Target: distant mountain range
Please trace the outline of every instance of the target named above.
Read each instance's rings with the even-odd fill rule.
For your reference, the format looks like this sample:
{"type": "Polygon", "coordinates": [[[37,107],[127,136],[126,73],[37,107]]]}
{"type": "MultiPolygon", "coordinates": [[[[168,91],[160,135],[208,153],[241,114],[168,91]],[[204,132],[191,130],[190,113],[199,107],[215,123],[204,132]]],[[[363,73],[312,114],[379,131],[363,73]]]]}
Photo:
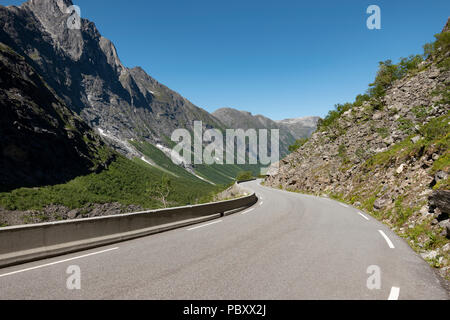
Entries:
{"type": "Polygon", "coordinates": [[[320,118],[321,117],[312,116],[306,117],[290,119],[281,120],[275,122],[282,127],[286,128],[290,131],[291,135],[298,139],[310,137],[317,128],[317,125],[320,118]]]}
{"type": "Polygon", "coordinates": [[[270,119],[262,115],[252,115],[250,112],[237,110],[232,108],[220,108],[211,114],[222,123],[231,128],[254,129],[280,129],[280,152],[283,156],[289,153],[288,148],[290,145],[294,144],[297,139],[310,137],[309,136],[316,130],[319,117],[309,117],[276,121],[270,119]]]}
{"type": "MultiPolygon", "coordinates": [[[[205,128],[215,128],[222,130],[229,128],[281,128],[281,154],[286,155],[288,146],[297,138],[310,135],[318,121],[310,121],[276,122],[262,116],[253,116],[248,113],[237,113],[221,109],[212,114],[194,105],[182,96],[158,82],[150,76],[140,67],[128,68],[123,65],[112,42],[102,36],[92,21],[81,19],[81,29],[69,29],[66,24],[71,14],[68,9],[73,3],[69,0],[34,0],[26,2],[19,7],[13,6],[0,6],[0,42],[21,58],[25,69],[32,69],[53,94],[55,100],[70,111],[70,116],[85,122],[89,126],[85,129],[97,142],[94,131],[110,146],[129,158],[141,158],[145,156],[150,163],[154,162],[151,154],[145,154],[142,150],[150,150],[140,144],[150,144],[167,155],[167,151],[174,144],[169,140],[174,129],[183,128],[193,131],[193,121],[202,121],[205,128]]],[[[215,174],[200,173],[201,168],[186,168],[192,173],[208,180],[214,179],[215,174]]],[[[10,92],[4,95],[3,105],[8,105],[13,99],[10,92]]],[[[51,111],[46,106],[41,110],[33,114],[33,118],[51,111]]],[[[22,117],[29,118],[28,109],[21,109],[22,117]]],[[[37,156],[48,151],[43,148],[33,152],[37,156]]],[[[8,62],[6,67],[10,67],[7,72],[13,72],[14,66],[8,62]]],[[[21,145],[18,141],[10,141],[15,146],[21,145]]],[[[91,157],[85,154],[86,158],[92,163],[91,157]]],[[[68,132],[54,133],[59,136],[68,132]]],[[[13,126],[8,121],[4,126],[13,126]]],[[[234,174],[236,168],[227,174],[234,174]]]]}

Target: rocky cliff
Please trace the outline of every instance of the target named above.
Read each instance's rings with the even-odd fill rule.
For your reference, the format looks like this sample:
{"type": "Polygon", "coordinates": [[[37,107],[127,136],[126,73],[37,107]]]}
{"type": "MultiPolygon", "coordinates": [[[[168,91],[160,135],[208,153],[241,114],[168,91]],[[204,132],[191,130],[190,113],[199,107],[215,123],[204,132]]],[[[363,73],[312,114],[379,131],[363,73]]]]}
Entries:
{"type": "Polygon", "coordinates": [[[367,94],[359,96],[354,103],[340,106],[325,119],[319,123],[319,127],[306,144],[281,161],[279,172],[266,180],[267,185],[295,191],[330,196],[365,210],[390,226],[403,237],[434,266],[440,268],[443,275],[450,276],[449,240],[450,234],[448,176],[450,168],[449,152],[450,138],[449,91],[450,73],[449,69],[450,43],[448,25],[437,38],[436,42],[425,46],[425,61],[419,56],[407,58],[397,65],[386,62],[381,64],[376,80],[367,94]]]}
{"type": "Polygon", "coordinates": [[[100,139],[84,122],[81,118],[69,110],[62,99],[46,84],[32,67],[28,65],[24,58],[0,42],[0,107],[2,111],[0,122],[0,191],[7,191],[19,186],[33,187],[66,182],[74,177],[98,171],[106,167],[114,157],[114,153],[109,150],[100,139]]]}

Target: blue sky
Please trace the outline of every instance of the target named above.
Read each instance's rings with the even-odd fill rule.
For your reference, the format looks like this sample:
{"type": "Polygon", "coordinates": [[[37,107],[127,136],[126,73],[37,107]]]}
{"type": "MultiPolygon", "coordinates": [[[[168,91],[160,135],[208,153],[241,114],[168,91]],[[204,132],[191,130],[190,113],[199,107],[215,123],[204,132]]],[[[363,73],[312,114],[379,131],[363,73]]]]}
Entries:
{"type": "MultiPolygon", "coordinates": [[[[225,1],[207,0],[178,1],[172,0],[156,1],[148,0],[111,1],[101,0],[73,0],[81,8],[82,17],[94,21],[102,35],[112,40],[116,46],[122,62],[128,67],[141,66],[154,78],[181,94],[195,104],[211,112],[221,107],[232,107],[277,119],[315,115],[324,116],[335,104],[354,100],[356,95],[365,91],[375,75],[379,61],[389,59],[397,61],[400,57],[422,52],[422,45],[433,40],[433,35],[441,31],[450,13],[450,1],[441,0],[419,1],[415,0],[375,1],[356,0],[328,1],[299,1],[229,0],[225,1]],[[372,4],[380,5],[382,17],[382,30],[368,30],[366,26],[366,8],[372,4]]],[[[24,1],[5,0],[2,4],[19,4],[24,1]]]]}

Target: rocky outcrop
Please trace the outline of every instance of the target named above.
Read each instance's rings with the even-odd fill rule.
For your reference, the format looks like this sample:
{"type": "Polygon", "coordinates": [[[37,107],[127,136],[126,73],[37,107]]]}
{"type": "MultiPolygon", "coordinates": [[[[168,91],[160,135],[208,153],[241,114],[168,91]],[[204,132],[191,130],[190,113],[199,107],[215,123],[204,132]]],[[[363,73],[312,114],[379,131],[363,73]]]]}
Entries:
{"type": "Polygon", "coordinates": [[[429,202],[430,206],[431,206],[440,210],[440,212],[445,214],[448,216],[450,213],[450,191],[446,190],[437,190],[439,191],[434,191],[430,197],[430,201],[429,202]]]}
{"type": "Polygon", "coordinates": [[[7,191],[20,186],[34,187],[43,185],[63,183],[77,176],[99,171],[107,166],[110,161],[114,158],[114,154],[107,148],[99,137],[85,124],[83,120],[68,109],[64,102],[41,78],[25,59],[10,48],[0,43],[0,106],[2,113],[0,120],[0,191],[7,191]]]}

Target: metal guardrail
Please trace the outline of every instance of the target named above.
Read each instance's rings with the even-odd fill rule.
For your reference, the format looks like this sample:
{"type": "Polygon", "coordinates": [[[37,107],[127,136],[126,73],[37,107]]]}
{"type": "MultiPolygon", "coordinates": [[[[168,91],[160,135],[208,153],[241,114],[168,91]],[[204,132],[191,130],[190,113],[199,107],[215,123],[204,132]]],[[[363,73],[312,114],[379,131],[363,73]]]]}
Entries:
{"type": "Polygon", "coordinates": [[[93,248],[186,226],[218,218],[222,216],[228,211],[249,207],[258,201],[257,196],[253,193],[241,198],[205,204],[147,211],[120,215],[64,221],[29,225],[8,227],[0,229],[0,268],[41,259],[93,248]]]}

